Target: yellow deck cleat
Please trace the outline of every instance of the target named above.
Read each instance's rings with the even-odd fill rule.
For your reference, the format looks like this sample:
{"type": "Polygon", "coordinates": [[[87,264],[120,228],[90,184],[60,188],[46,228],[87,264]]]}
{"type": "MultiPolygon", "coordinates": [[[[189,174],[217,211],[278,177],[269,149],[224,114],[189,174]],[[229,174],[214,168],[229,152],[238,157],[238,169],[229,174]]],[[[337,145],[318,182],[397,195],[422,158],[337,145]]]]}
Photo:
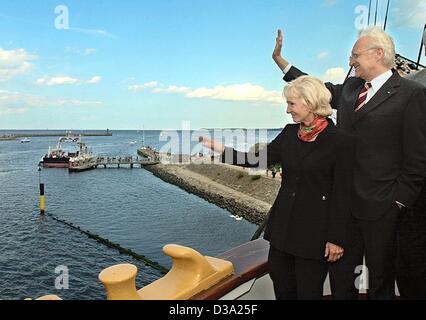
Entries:
{"type": "Polygon", "coordinates": [[[122,264],[110,267],[102,271],[99,276],[100,281],[104,284],[107,292],[107,299],[112,300],[182,300],[188,299],[201,292],[211,287],[232,274],[234,270],[231,262],[213,257],[203,256],[198,252],[190,248],[174,244],[170,244],[163,247],[163,252],[173,259],[173,264],[172,268],[164,277],[137,291],[135,284],[135,280],[137,273],[137,267],[130,264],[122,264]]]}

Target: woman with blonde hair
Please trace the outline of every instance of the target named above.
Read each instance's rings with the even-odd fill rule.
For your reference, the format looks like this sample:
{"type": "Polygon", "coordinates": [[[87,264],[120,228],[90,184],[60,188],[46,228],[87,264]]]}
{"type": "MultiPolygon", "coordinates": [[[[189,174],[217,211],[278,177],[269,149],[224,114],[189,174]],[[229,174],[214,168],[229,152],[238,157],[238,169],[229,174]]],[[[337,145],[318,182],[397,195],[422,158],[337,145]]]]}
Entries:
{"type": "MultiPolygon", "coordinates": [[[[282,131],[262,152],[267,155],[267,167],[280,163],[283,171],[283,177],[280,189],[272,209],[266,228],[264,238],[270,242],[270,248],[268,260],[270,275],[274,285],[276,299],[321,299],[323,294],[323,284],[328,271],[328,266],[344,256],[346,226],[349,215],[348,206],[351,184],[354,143],[351,137],[339,131],[328,117],[333,113],[330,105],[331,94],[319,79],[309,76],[301,76],[284,88],[283,94],[287,101],[287,113],[291,115],[295,124],[288,124],[282,131]]],[[[222,162],[245,167],[258,167],[259,163],[249,163],[254,154],[239,152],[231,148],[226,148],[218,142],[200,136],[204,145],[222,154],[222,162]]]]}

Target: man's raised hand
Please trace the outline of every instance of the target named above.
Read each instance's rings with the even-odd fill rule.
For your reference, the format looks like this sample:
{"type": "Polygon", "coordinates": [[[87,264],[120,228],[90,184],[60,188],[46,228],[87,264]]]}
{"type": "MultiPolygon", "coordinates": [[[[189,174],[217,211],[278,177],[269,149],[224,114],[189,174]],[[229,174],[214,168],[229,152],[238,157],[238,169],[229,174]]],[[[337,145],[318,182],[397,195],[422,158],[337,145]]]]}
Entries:
{"type": "Polygon", "coordinates": [[[281,53],[283,41],[283,35],[281,30],[279,28],[278,30],[276,39],[276,43],[272,56],[275,61],[276,58],[281,56],[281,53]]]}

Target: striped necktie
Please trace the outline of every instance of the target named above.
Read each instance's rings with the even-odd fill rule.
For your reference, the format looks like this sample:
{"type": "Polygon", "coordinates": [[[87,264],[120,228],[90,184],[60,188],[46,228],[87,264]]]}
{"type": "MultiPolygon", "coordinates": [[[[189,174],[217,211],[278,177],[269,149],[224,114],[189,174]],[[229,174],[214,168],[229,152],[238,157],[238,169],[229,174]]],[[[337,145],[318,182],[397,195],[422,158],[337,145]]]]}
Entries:
{"type": "Polygon", "coordinates": [[[355,112],[359,111],[366,103],[367,95],[368,91],[372,86],[370,82],[366,82],[362,89],[360,93],[357,101],[356,104],[355,112]]]}

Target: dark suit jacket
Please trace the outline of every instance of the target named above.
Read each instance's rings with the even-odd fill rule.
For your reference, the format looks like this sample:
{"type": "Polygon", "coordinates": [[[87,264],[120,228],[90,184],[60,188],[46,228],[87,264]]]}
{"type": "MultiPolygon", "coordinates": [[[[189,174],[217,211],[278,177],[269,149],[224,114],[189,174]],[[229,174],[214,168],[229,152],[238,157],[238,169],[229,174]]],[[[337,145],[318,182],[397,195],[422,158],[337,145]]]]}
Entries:
{"type": "MultiPolygon", "coordinates": [[[[375,220],[379,219],[395,206],[395,200],[405,204],[408,208],[412,207],[419,194],[423,183],[426,165],[426,88],[415,82],[401,77],[395,70],[393,75],[363,108],[357,112],[353,111],[359,94],[365,81],[359,78],[349,78],[341,85],[326,84],[332,95],[332,107],[337,110],[337,124],[339,128],[357,138],[351,207],[352,214],[359,219],[370,220],[375,220]]],[[[284,77],[284,81],[290,81],[305,74],[293,66],[284,77]]]]}
{"type": "MultiPolygon", "coordinates": [[[[283,130],[260,154],[266,152],[268,166],[278,163],[282,166],[283,176],[281,187],[271,211],[264,236],[272,246],[279,250],[301,257],[313,259],[323,259],[326,241],[345,247],[346,223],[350,214],[347,205],[350,193],[354,147],[353,138],[339,131],[329,119],[329,125],[318,137],[307,153],[301,146],[302,143],[297,136],[299,125],[294,124],[286,126],[283,130]]],[[[249,154],[239,152],[226,147],[222,160],[223,162],[246,167],[255,167],[259,164],[249,164],[249,154]]]]}

